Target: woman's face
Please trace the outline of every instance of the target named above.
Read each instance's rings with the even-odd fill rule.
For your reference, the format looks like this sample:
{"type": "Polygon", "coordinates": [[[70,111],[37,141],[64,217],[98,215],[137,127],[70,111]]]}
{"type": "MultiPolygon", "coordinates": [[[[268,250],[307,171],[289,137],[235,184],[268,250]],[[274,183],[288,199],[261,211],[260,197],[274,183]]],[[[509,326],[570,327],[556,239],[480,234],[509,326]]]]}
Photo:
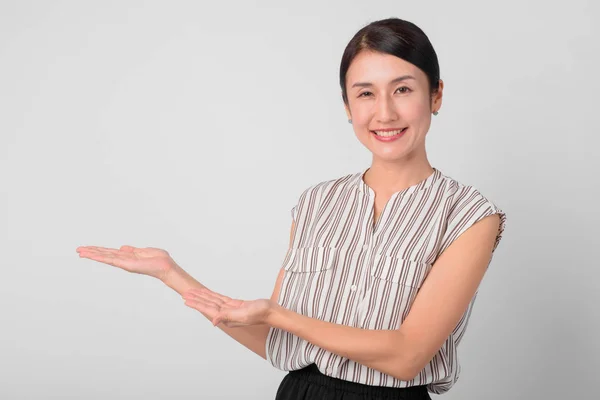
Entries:
{"type": "Polygon", "coordinates": [[[346,111],[352,122],[355,133],[360,142],[372,152],[374,157],[391,162],[405,158],[416,152],[424,151],[426,135],[430,126],[432,112],[440,109],[443,84],[441,80],[438,94],[433,99],[430,95],[428,80],[424,72],[412,64],[396,56],[372,51],[362,51],[353,60],[346,74],[346,86],[348,101],[346,111]]]}

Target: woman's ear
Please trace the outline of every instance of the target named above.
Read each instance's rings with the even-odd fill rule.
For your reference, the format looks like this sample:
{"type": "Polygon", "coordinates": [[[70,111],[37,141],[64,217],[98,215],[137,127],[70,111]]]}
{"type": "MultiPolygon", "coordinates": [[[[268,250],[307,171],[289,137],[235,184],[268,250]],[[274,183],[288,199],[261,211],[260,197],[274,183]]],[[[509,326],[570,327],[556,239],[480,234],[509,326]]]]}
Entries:
{"type": "Polygon", "coordinates": [[[440,108],[441,108],[443,95],[444,83],[440,78],[439,82],[439,86],[437,91],[434,95],[432,99],[432,111],[437,112],[439,112],[440,108]]]}
{"type": "Polygon", "coordinates": [[[351,118],[351,113],[349,108],[347,104],[344,101],[344,107],[347,117],[348,120],[351,120],[352,116],[351,118]]]}

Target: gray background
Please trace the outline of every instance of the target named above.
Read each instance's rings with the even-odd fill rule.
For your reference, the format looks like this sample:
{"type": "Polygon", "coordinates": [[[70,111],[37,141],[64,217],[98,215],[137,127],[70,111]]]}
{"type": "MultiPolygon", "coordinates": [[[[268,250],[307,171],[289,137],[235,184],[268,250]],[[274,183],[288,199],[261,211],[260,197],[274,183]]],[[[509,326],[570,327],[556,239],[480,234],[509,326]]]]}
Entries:
{"type": "Polygon", "coordinates": [[[169,251],[180,265],[209,287],[240,298],[269,297],[289,239],[290,211],[301,191],[311,184],[362,170],[370,164],[370,154],[357,141],[343,111],[337,75],[341,53],[353,34],[368,22],[394,15],[415,22],[427,33],[437,50],[446,87],[443,105],[429,132],[427,147],[431,164],[457,180],[475,186],[508,213],[507,231],[484,282],[459,354],[463,369],[460,379],[444,399],[551,399],[595,397],[600,366],[598,294],[598,138],[598,4],[591,1],[415,2],[384,1],[292,2],[87,2],[1,1],[0,10],[0,399],[272,399],[283,374],[218,330],[158,281],[77,257],[78,245],[161,247],[169,251]]]}

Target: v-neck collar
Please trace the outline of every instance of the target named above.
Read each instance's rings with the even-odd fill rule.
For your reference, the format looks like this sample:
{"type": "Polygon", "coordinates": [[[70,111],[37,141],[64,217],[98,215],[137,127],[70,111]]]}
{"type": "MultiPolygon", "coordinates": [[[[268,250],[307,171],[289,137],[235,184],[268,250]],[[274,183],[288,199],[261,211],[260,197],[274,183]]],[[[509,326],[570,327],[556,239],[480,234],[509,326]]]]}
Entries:
{"type": "MultiPolygon", "coordinates": [[[[442,173],[437,169],[433,168],[433,173],[423,180],[417,183],[402,190],[393,193],[392,197],[402,194],[403,195],[409,195],[415,192],[423,190],[429,187],[438,180],[442,177],[442,173]]],[[[359,192],[364,193],[375,195],[373,189],[366,184],[363,179],[365,174],[370,168],[368,168],[363,171],[358,173],[354,176],[352,184],[356,187],[359,192]]]]}

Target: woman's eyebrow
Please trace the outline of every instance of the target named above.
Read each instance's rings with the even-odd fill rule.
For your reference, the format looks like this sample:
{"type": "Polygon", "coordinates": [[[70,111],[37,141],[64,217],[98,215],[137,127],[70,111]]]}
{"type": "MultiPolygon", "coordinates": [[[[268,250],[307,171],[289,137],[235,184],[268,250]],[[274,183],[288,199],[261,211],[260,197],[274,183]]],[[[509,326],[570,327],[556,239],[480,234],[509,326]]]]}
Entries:
{"type": "MultiPolygon", "coordinates": [[[[415,79],[415,77],[411,75],[403,75],[392,80],[389,84],[394,84],[410,79],[415,79]]],[[[357,87],[369,87],[373,86],[373,84],[369,82],[357,82],[352,85],[352,88],[357,87]]]]}

